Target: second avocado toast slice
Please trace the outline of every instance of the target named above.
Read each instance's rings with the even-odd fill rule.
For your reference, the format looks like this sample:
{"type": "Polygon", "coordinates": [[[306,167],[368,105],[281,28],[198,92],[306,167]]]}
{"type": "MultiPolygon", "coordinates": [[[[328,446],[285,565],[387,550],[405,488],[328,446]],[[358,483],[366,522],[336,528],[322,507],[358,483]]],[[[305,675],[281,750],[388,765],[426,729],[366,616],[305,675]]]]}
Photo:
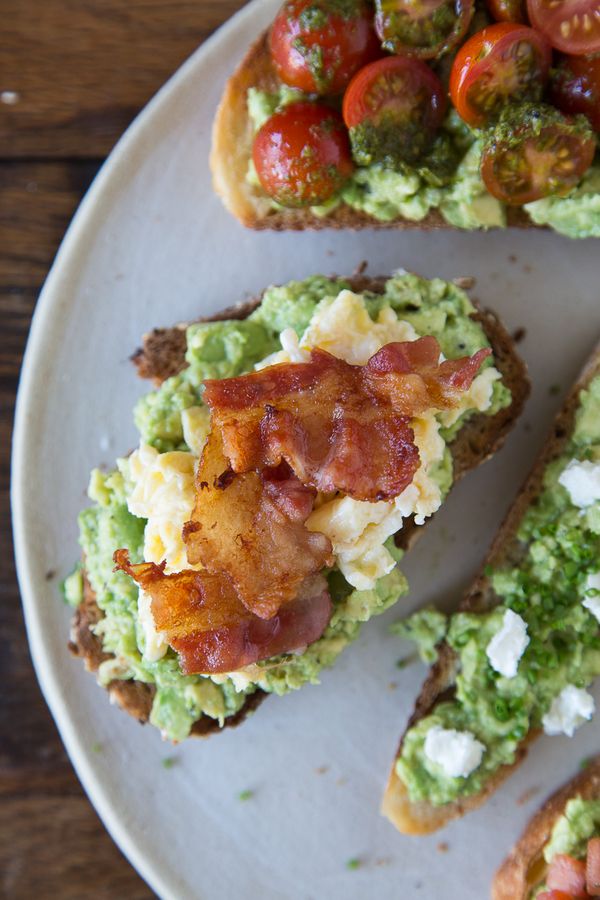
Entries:
{"type": "MultiPolygon", "coordinates": [[[[262,299],[225,312],[213,320],[223,322],[223,331],[218,336],[210,323],[189,328],[181,327],[152,332],[134,358],[140,374],[163,386],[142,400],[137,416],[144,440],[160,458],[184,448],[180,411],[199,402],[198,388],[203,378],[221,375],[240,351],[242,337],[261,332],[260,317],[268,316],[274,332],[265,346],[260,339],[250,362],[239,363],[245,370],[277,348],[276,334],[293,325],[301,335],[320,300],[326,310],[338,291],[356,308],[348,289],[365,296],[374,319],[365,317],[370,330],[382,312],[389,321],[392,307],[400,318],[412,320],[417,331],[438,333],[448,358],[483,345],[491,345],[494,364],[501,375],[497,400],[486,412],[470,414],[465,424],[456,422],[443,432],[448,445],[443,454],[449,465],[449,482],[443,490],[498,449],[522,408],[529,389],[526,373],[507,332],[492,313],[473,307],[461,287],[437,280],[430,281],[402,273],[388,280],[359,277],[332,280],[319,277],[266,291],[262,299]],[[206,368],[195,387],[190,360],[201,344],[206,368]]],[[[112,551],[123,545],[139,558],[145,523],[128,512],[122,474],[118,472],[93,478],[92,493],[97,505],[84,511],[81,518],[85,577],[74,576],[71,598],[77,607],[73,625],[71,649],[96,673],[117,703],[141,721],[151,720],[171,737],[184,738],[186,728],[198,736],[241,721],[264,697],[262,682],[267,677],[270,690],[278,694],[317,678],[319,669],[333,661],[345,644],[357,637],[361,621],[386,608],[406,590],[404,580],[397,569],[380,581],[383,591],[354,591],[338,576],[343,592],[337,595],[338,620],[307,655],[294,656],[278,663],[279,669],[262,671],[261,687],[250,683],[245,691],[198,676],[186,680],[177,671],[177,659],[173,653],[148,665],[136,644],[136,586],[121,573],[112,573],[112,551]],[[185,704],[200,697],[205,710],[194,717],[185,704]],[[315,673],[307,669],[306,656],[318,664],[315,673]],[[126,656],[127,665],[119,666],[118,655],[126,656]]],[[[395,539],[399,556],[422,530],[409,517],[395,539]]],[[[344,318],[338,305],[334,326],[341,329],[344,318]]],[[[350,327],[345,340],[358,339],[350,327]]]]}
{"type": "Polygon", "coordinates": [[[600,561],[600,350],[597,346],[560,411],[543,450],[498,533],[481,570],[450,621],[436,661],[426,679],[401,742],[383,799],[382,811],[403,834],[428,834],[481,805],[524,758],[529,743],[542,731],[569,734],[594,711],[592,698],[583,690],[600,672],[600,644],[597,602],[600,561]]]}

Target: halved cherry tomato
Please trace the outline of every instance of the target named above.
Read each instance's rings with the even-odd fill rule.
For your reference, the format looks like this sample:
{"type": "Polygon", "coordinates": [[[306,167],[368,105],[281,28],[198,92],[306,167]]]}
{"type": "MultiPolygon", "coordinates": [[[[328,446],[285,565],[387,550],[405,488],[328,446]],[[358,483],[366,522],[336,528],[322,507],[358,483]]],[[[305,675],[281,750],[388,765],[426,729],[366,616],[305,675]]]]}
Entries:
{"type": "Polygon", "coordinates": [[[391,56],[368,65],[355,75],[344,96],[343,105],[344,122],[349,130],[354,159],[360,164],[379,162],[393,167],[403,162],[417,160],[429,147],[444,116],[446,103],[443,87],[437,75],[421,60],[397,56],[391,56]]]}
{"type": "Polygon", "coordinates": [[[527,20],[525,8],[525,0],[486,0],[486,6],[490,14],[495,21],[502,22],[511,22],[521,24],[525,24],[527,20]]]}
{"type": "Polygon", "coordinates": [[[565,56],[560,61],[551,81],[551,99],[553,104],[565,114],[585,114],[596,132],[600,131],[600,57],[565,56]]]}
{"type": "Polygon", "coordinates": [[[267,120],[256,135],[253,147],[253,160],[260,183],[266,192],[283,206],[299,207],[324,203],[339,191],[354,169],[347,132],[340,115],[329,107],[314,103],[300,102],[291,104],[267,120]]]}
{"type": "Polygon", "coordinates": [[[474,0],[375,0],[375,28],[382,42],[383,48],[393,53],[420,57],[424,59],[437,58],[460,42],[468,30],[474,11],[474,0]]]}
{"type": "Polygon", "coordinates": [[[549,891],[545,891],[541,893],[536,895],[536,900],[575,900],[571,894],[563,891],[553,890],[549,891]]]}
{"type": "Polygon", "coordinates": [[[489,192],[502,202],[513,205],[520,205],[551,195],[565,195],[576,186],[593,161],[596,143],[592,132],[579,124],[574,124],[549,107],[542,111],[537,106],[523,116],[522,120],[513,125],[510,121],[501,121],[484,148],[481,166],[482,178],[489,192]]]}
{"type": "Polygon", "coordinates": [[[531,24],[546,36],[552,46],[565,53],[575,55],[586,55],[600,52],[600,0],[527,0],[527,10],[531,24]]]}
{"type": "Polygon", "coordinates": [[[460,116],[470,125],[481,126],[497,117],[507,102],[514,104],[527,100],[540,100],[547,79],[551,60],[551,49],[543,36],[526,26],[509,23],[498,23],[486,28],[472,36],[459,50],[454,61],[450,78],[450,97],[460,116]]]}
{"type": "Polygon", "coordinates": [[[556,854],[552,859],[548,871],[546,881],[549,888],[554,890],[563,891],[575,898],[587,898],[586,883],[586,866],[584,861],[578,860],[567,854],[556,854]]]}
{"type": "Polygon", "coordinates": [[[277,73],[283,82],[307,93],[338,94],[342,92],[356,71],[382,53],[373,26],[373,13],[366,0],[289,0],[282,7],[274,20],[270,34],[271,53],[277,73]]]}

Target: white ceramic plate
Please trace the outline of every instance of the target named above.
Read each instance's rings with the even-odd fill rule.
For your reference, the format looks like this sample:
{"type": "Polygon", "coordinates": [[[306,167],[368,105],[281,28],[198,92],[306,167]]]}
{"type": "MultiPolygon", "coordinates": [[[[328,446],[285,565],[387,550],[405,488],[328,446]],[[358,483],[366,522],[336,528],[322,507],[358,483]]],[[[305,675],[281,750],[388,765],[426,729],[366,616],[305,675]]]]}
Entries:
{"type": "Polygon", "coordinates": [[[425,671],[419,664],[399,672],[394,663],[410,649],[387,634],[388,622],[428,600],[452,602],[473,572],[543,438],[559,399],[548,392],[551,384],[566,389],[600,332],[597,242],[570,242],[548,232],[482,234],[395,232],[273,234],[247,232],[225,212],[212,192],[207,162],[211,122],[226,77],[280,2],[253,2],[199,50],[155,98],[119,144],[93,185],[73,222],[37,306],[22,375],[15,432],[13,498],[17,560],[31,648],[40,683],[81,780],[114,839],[151,886],[163,897],[276,898],[484,898],[494,869],[541,797],[575,770],[580,759],[597,748],[600,721],[583,727],[574,738],[543,739],[530,759],[485,808],[428,840],[402,838],[377,811],[396,745],[425,671]],[[275,283],[317,272],[348,274],[365,258],[375,275],[402,266],[433,276],[477,275],[479,297],[502,314],[509,326],[528,329],[521,347],[530,367],[535,389],[521,423],[500,455],[459,487],[404,566],[413,586],[410,599],[364,629],[362,637],[322,679],[322,685],[269,701],[240,729],[173,749],[151,728],[143,728],[114,708],[66,648],[70,612],[60,602],[56,581],[45,580],[49,569],[64,577],[78,557],[76,515],[83,503],[89,470],[98,463],[109,465],[137,442],[130,411],[145,386],[137,380],[127,358],[147,329],[213,312],[275,283]],[[518,799],[531,787],[542,793],[519,806],[518,799]],[[346,861],[357,856],[364,865],[348,871],[346,861]],[[238,793],[253,789],[254,799],[240,803],[238,793]],[[177,761],[168,771],[161,763],[170,755],[177,761]]]}

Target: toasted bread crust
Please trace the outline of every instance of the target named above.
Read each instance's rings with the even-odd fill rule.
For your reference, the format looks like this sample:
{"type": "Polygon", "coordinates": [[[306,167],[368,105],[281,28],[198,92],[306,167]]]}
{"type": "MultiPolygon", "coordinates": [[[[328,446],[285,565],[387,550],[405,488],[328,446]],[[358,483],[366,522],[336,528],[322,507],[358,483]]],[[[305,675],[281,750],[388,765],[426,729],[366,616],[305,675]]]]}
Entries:
{"type": "MultiPolygon", "coordinates": [[[[309,208],[274,209],[266,195],[246,182],[248,166],[252,154],[253,128],[247,109],[247,91],[251,86],[267,92],[276,92],[280,83],[273,66],[269,49],[269,33],[267,29],[249,49],[245,57],[227,83],[213,125],[212,146],[210,158],[214,189],[221,197],[226,208],[245,226],[254,229],[286,230],[357,229],[365,228],[430,230],[443,228],[457,230],[446,221],[438,210],[432,210],[420,222],[400,218],[389,222],[383,222],[343,203],[323,217],[315,216],[309,208]]],[[[537,228],[523,209],[510,206],[507,210],[507,224],[514,227],[537,228]]]]}
{"type": "MultiPolygon", "coordinates": [[[[459,605],[460,611],[485,613],[500,603],[485,572],[488,566],[493,568],[519,564],[526,549],[517,539],[518,526],[528,507],[535,502],[541,490],[544,471],[551,461],[561,455],[572,431],[580,393],[600,371],[600,344],[595,350],[574,385],[556,419],[543,449],[498,532],[478,574],[459,605]]],[[[461,798],[450,804],[438,806],[423,802],[411,803],[406,787],[396,773],[394,761],[382,802],[382,811],[401,832],[408,834],[428,834],[481,805],[500,785],[524,759],[529,746],[540,732],[532,731],[521,744],[514,763],[498,769],[479,794],[461,798]]],[[[457,658],[449,646],[443,643],[437,662],[433,665],[416,702],[415,708],[399,746],[396,758],[400,753],[406,732],[422,719],[433,712],[436,705],[452,696],[457,668],[457,658]]]]}
{"type": "Polygon", "coordinates": [[[540,809],[529,822],[516,845],[497,871],[492,886],[492,900],[529,900],[532,891],[544,882],[547,867],[542,854],[557,820],[562,815],[569,800],[580,795],[585,800],[600,799],[600,757],[594,757],[579,774],[548,798],[540,809]]]}
{"type": "MultiPolygon", "coordinates": [[[[451,445],[455,481],[488,458],[499,449],[521,411],[529,392],[529,383],[525,365],[517,354],[512,339],[494,313],[478,309],[474,317],[481,323],[492,347],[497,366],[513,396],[512,404],[492,417],[479,414],[473,416],[451,445]]],[[[144,336],[143,345],[131,358],[140,376],[153,381],[157,385],[185,368],[185,323],[169,328],[156,329],[144,336]]],[[[103,651],[101,639],[92,633],[91,627],[102,617],[89,582],[84,578],[84,599],[74,614],[69,647],[73,654],[82,658],[87,669],[95,673],[102,661],[111,657],[103,651]]],[[[111,699],[140,722],[148,722],[154,693],[153,686],[130,680],[114,680],[107,686],[111,699]]],[[[214,316],[197,321],[215,321],[246,318],[260,303],[261,297],[228,308],[214,316]]],[[[383,292],[387,278],[357,275],[345,280],[356,291],[383,292]]],[[[249,695],[244,706],[236,715],[225,720],[225,727],[237,725],[260,704],[266,695],[263,691],[249,695]]],[[[422,532],[422,528],[408,521],[396,538],[397,544],[407,550],[422,532]]],[[[217,721],[203,717],[193,726],[192,735],[203,736],[221,730],[217,721]]]]}

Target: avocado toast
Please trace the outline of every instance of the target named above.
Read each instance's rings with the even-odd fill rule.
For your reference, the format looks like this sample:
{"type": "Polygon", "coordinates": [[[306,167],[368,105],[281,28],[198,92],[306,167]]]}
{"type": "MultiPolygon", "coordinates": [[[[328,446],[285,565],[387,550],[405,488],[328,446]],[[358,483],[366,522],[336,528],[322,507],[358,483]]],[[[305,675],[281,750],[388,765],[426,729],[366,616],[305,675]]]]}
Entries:
{"type": "MultiPolygon", "coordinates": [[[[134,358],[139,374],[162,386],[139,402],[135,416],[153,477],[162,462],[188,466],[195,422],[207,428],[201,400],[201,383],[208,377],[224,378],[250,369],[279,348],[278,335],[291,328],[299,335],[313,333],[315,341],[343,345],[349,353],[376,332],[389,330],[391,336],[409,323],[416,333],[434,333],[448,358],[490,343],[493,357],[480,384],[484,393],[478,402],[482,412],[467,407],[442,430],[445,448],[436,468],[440,502],[456,479],[497,450],[521,409],[528,392],[527,376],[510,338],[494,314],[474,308],[461,287],[438,280],[430,282],[405,273],[386,280],[361,277],[346,279],[314,278],[267,290],[261,299],[227,311],[209,322],[158,330],[148,335],[134,358]]],[[[122,572],[113,572],[112,553],[125,546],[138,559],[152,529],[127,507],[132,503],[132,468],[140,464],[140,451],[121,462],[116,472],[92,475],[91,492],[95,505],[82,513],[80,524],[84,554],[83,569],[67,580],[67,596],[76,607],[71,647],[98,676],[119,705],[143,722],[149,719],[172,739],[207,733],[238,722],[270,692],[283,693],[317,679],[321,668],[332,663],[343,647],[358,635],[360,623],[394,603],[406,590],[405,579],[393,564],[423,527],[407,516],[395,540],[379,538],[375,553],[384,564],[381,576],[373,578],[358,570],[353,555],[328,575],[335,613],[326,633],[303,653],[272,660],[234,678],[183,676],[173,651],[147,661],[135,583],[122,572]]]]}
{"type": "Polygon", "coordinates": [[[595,840],[595,858],[597,867],[600,830],[600,757],[585,761],[583,770],[546,800],[527,825],[519,840],[496,874],[492,888],[492,900],[530,900],[543,890],[546,882],[549,889],[559,890],[557,879],[561,882],[565,897],[572,895],[574,887],[578,885],[577,896],[598,895],[598,880],[588,886],[588,892],[584,894],[586,883],[584,863],[590,840],[595,840]],[[565,869],[565,855],[569,856],[565,871],[560,871],[549,877],[549,867],[558,855],[564,858],[555,862],[565,869]]]}
{"type": "Polygon", "coordinates": [[[594,157],[600,120],[598,91],[592,87],[596,65],[594,55],[575,58],[581,82],[571,73],[572,57],[555,58],[556,69],[551,69],[553,37],[525,24],[524,3],[503,4],[515,8],[507,21],[492,22],[488,10],[503,3],[434,3],[415,11],[414,4],[332,0],[291,0],[283,5],[272,24],[254,44],[227,83],[214,123],[211,162],[214,186],[228,210],[249,228],[274,230],[371,227],[484,229],[500,227],[549,227],[571,237],[600,236],[600,170],[594,157]],[[447,42],[436,48],[404,45],[394,32],[397,23],[416,17],[427,33],[437,15],[460,19],[447,42]],[[589,82],[587,109],[572,101],[573,84],[589,82]],[[348,51],[345,36],[352,32],[363,37],[362,55],[348,51]],[[569,178],[558,168],[569,158],[569,178]],[[544,156],[544,165],[529,165],[544,156]],[[473,110],[474,96],[482,108],[473,110]]]}
{"type": "Polygon", "coordinates": [[[384,796],[382,811],[402,833],[427,834],[482,804],[523,759],[529,744],[544,729],[548,734],[570,733],[594,712],[592,698],[584,689],[600,671],[598,624],[593,612],[600,526],[597,516],[599,494],[586,480],[596,473],[599,443],[600,349],[596,348],[559,413],[542,452],[497,535],[480,572],[443,629],[447,637],[439,644],[437,658],[424,684],[399,748],[384,796]],[[583,478],[584,496],[577,495],[576,480],[583,478]]]}

